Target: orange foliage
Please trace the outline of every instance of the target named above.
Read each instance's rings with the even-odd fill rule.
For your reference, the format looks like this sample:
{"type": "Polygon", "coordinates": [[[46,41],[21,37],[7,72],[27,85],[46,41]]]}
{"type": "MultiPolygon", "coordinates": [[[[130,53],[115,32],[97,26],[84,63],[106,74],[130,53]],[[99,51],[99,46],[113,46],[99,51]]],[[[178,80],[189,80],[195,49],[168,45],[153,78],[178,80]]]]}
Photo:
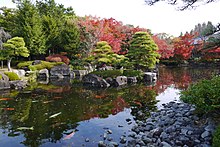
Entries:
{"type": "Polygon", "coordinates": [[[192,51],[194,47],[192,44],[194,35],[190,35],[189,33],[184,34],[186,35],[181,36],[177,39],[174,40],[174,52],[176,57],[178,57],[183,60],[187,60],[191,57],[192,51]]]}

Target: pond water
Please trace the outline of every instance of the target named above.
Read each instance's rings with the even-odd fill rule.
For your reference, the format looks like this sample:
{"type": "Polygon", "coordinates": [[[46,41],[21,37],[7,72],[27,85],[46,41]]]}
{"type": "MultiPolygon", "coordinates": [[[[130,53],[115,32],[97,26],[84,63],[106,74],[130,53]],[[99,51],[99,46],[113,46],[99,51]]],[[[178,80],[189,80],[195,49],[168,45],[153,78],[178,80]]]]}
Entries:
{"type": "MultiPolygon", "coordinates": [[[[179,101],[179,92],[187,88],[189,84],[205,78],[207,79],[216,74],[219,73],[219,69],[215,68],[160,68],[157,82],[151,85],[149,84],[138,84],[120,88],[94,89],[82,86],[78,80],[68,81],[51,81],[48,85],[37,83],[20,92],[16,91],[1,91],[0,106],[0,146],[14,147],[25,146],[34,146],[51,147],[60,146],[64,147],[68,146],[79,147],[81,146],[96,147],[99,141],[109,142],[111,140],[119,143],[120,137],[123,135],[127,136],[130,130],[137,120],[144,120],[150,112],[161,108],[162,103],[166,103],[174,100],[179,101]],[[108,135],[106,140],[102,139],[105,132],[113,133],[108,135]]],[[[124,146],[124,144],[119,144],[119,146],[124,146]]]]}

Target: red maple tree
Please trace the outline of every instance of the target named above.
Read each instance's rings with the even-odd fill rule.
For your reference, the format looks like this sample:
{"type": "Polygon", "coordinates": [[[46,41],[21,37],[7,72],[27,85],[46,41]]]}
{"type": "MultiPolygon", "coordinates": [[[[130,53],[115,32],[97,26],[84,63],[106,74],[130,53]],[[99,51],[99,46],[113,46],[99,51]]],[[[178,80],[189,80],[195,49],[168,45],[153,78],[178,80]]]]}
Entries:
{"type": "Polygon", "coordinates": [[[173,44],[175,57],[182,60],[187,60],[191,57],[192,51],[194,47],[193,44],[192,45],[194,35],[192,35],[188,33],[187,33],[184,35],[174,39],[174,43],[173,44]]]}
{"type": "Polygon", "coordinates": [[[152,38],[157,45],[159,49],[158,52],[161,56],[160,59],[169,59],[169,58],[174,56],[174,50],[171,44],[167,44],[169,43],[164,39],[160,39],[157,35],[158,34],[154,35],[153,34],[152,38]]]}

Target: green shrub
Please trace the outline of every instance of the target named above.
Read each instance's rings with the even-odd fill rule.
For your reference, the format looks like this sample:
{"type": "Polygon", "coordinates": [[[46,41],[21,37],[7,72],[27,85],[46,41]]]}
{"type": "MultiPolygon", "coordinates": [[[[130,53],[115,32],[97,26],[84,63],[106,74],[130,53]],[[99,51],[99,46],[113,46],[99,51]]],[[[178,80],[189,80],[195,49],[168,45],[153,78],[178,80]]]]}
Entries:
{"type": "Polygon", "coordinates": [[[181,92],[181,94],[180,99],[188,103],[195,104],[198,110],[202,112],[209,112],[215,110],[219,110],[220,106],[220,76],[215,76],[217,77],[214,77],[210,80],[203,80],[190,86],[186,91],[181,92]]]}
{"type": "Polygon", "coordinates": [[[123,71],[119,70],[105,70],[101,71],[95,71],[90,74],[94,74],[102,77],[105,78],[109,77],[114,78],[118,76],[119,76],[123,75],[123,71]]]}
{"type": "Polygon", "coordinates": [[[36,71],[38,69],[33,65],[29,65],[28,68],[32,71],[36,71]]]}
{"type": "Polygon", "coordinates": [[[17,66],[19,68],[27,67],[33,64],[31,63],[34,61],[26,61],[24,62],[18,63],[17,66]]]}
{"type": "Polygon", "coordinates": [[[0,81],[2,79],[2,75],[0,73],[0,81]]]}
{"type": "Polygon", "coordinates": [[[212,142],[213,140],[212,147],[220,147],[220,127],[219,125],[215,131],[214,136],[213,134],[213,139],[212,142]]]}
{"type": "Polygon", "coordinates": [[[8,76],[10,81],[19,80],[21,79],[19,77],[16,73],[12,72],[4,72],[4,74],[8,76]]]}
{"type": "Polygon", "coordinates": [[[23,62],[18,64],[18,66],[17,64],[18,68],[27,67],[32,71],[34,71],[43,69],[47,68],[45,69],[50,69],[55,66],[58,65],[65,64],[62,62],[53,62],[41,61],[41,63],[40,64],[32,65],[32,62],[34,61],[26,61],[28,62],[23,62]]]}

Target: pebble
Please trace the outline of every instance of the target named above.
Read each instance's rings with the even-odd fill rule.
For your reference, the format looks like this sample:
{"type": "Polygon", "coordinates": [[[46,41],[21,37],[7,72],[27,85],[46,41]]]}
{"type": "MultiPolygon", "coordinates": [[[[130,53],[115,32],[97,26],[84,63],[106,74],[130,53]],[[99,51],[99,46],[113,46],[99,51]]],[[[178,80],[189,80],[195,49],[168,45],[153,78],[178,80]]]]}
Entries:
{"type": "MultiPolygon", "coordinates": [[[[207,147],[211,147],[211,142],[212,134],[214,131],[215,127],[211,121],[212,120],[208,120],[208,122],[201,126],[200,119],[194,112],[196,106],[185,103],[179,102],[171,102],[166,104],[162,104],[164,108],[155,112],[151,112],[150,117],[146,119],[146,121],[139,122],[134,126],[132,128],[133,134],[132,132],[128,135],[129,139],[125,141],[127,142],[126,146],[130,147],[143,146],[159,146],[163,147],[182,146],[186,147],[191,146],[195,146],[197,147],[202,146],[207,147]]],[[[127,123],[131,121],[130,119],[126,119],[127,123]]]]}

